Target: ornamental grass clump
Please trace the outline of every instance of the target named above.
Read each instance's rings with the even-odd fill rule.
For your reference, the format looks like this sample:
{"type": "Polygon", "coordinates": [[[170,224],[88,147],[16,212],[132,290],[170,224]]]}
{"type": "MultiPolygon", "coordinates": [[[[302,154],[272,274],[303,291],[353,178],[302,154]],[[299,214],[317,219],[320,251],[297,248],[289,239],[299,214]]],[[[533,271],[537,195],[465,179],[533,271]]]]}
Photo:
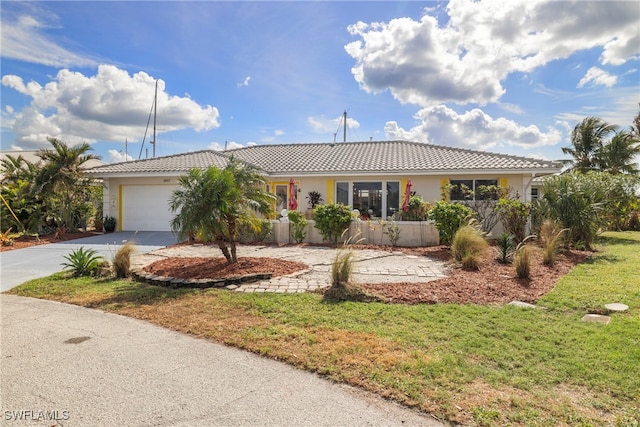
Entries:
{"type": "Polygon", "coordinates": [[[565,244],[565,236],[569,229],[567,228],[561,229],[559,224],[553,220],[547,219],[542,223],[539,234],[539,240],[543,248],[543,264],[549,266],[553,266],[557,260],[557,256],[561,249],[565,244]]]}
{"type": "Polygon", "coordinates": [[[520,244],[516,250],[513,261],[513,264],[515,268],[517,277],[521,279],[529,280],[531,276],[531,267],[530,250],[525,244],[520,244]]]}
{"type": "Polygon", "coordinates": [[[462,268],[466,270],[479,270],[482,259],[482,253],[489,246],[482,232],[477,228],[471,225],[467,225],[458,229],[454,236],[451,247],[451,251],[454,259],[462,264],[462,268]]]}
{"type": "Polygon", "coordinates": [[[130,276],[131,255],[136,252],[136,248],[134,242],[128,241],[118,249],[114,257],[113,262],[113,267],[115,275],[119,278],[126,278],[130,276]]]}

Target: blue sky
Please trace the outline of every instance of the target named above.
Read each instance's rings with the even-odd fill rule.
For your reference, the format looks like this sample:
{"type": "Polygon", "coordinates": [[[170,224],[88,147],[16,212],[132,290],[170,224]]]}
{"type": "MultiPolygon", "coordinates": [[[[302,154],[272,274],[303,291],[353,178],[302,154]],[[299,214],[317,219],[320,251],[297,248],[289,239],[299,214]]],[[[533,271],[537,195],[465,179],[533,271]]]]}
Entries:
{"type": "Polygon", "coordinates": [[[140,150],[154,97],[155,80],[159,82],[156,155],[261,144],[330,142],[342,140],[341,118],[344,110],[348,113],[347,141],[403,139],[435,144],[552,159],[563,158],[561,147],[568,145],[571,129],[583,118],[594,115],[628,129],[640,103],[640,3],[636,2],[480,1],[456,0],[445,2],[25,2],[2,1],[1,90],[2,115],[1,150],[30,150],[47,147],[46,137],[57,137],[72,145],[86,140],[106,162],[124,160],[126,139],[129,158],[151,155],[150,135],[140,150]]]}

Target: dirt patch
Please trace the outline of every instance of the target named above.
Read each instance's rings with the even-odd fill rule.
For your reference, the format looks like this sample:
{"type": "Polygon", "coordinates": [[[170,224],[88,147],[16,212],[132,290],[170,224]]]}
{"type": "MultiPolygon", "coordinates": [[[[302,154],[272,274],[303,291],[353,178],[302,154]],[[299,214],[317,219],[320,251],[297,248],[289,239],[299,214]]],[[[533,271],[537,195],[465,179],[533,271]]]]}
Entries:
{"type": "Polygon", "coordinates": [[[13,244],[8,246],[0,246],[0,252],[8,251],[17,249],[21,249],[33,246],[48,244],[53,243],[58,243],[62,241],[72,240],[96,235],[95,233],[87,232],[80,232],[76,233],[66,233],[61,236],[61,238],[56,238],[55,233],[43,236],[21,236],[18,238],[14,239],[13,244]]]}

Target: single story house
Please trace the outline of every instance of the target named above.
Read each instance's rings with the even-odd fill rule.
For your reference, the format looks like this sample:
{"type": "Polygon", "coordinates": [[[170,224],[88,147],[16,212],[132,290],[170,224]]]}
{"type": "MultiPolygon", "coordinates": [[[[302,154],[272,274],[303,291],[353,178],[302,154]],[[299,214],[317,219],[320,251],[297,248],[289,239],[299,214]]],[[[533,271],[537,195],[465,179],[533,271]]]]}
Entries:
{"type": "Polygon", "coordinates": [[[386,219],[401,209],[405,192],[410,182],[410,189],[425,200],[433,202],[442,198],[442,188],[449,184],[463,184],[472,189],[482,185],[495,185],[513,188],[525,201],[531,199],[532,182],[537,177],[558,173],[563,168],[560,163],[523,157],[405,141],[371,141],[365,142],[265,145],[259,145],[224,151],[207,150],[100,166],[89,169],[87,173],[104,181],[104,215],[115,216],[118,221],[118,229],[124,231],[159,231],[170,230],[171,212],[167,203],[173,191],[178,188],[178,178],[193,168],[224,167],[230,156],[261,169],[268,181],[268,190],[277,196],[276,212],[289,208],[294,197],[300,211],[305,212],[309,207],[306,198],[310,191],[319,192],[325,203],[342,203],[376,218],[386,219]]]}

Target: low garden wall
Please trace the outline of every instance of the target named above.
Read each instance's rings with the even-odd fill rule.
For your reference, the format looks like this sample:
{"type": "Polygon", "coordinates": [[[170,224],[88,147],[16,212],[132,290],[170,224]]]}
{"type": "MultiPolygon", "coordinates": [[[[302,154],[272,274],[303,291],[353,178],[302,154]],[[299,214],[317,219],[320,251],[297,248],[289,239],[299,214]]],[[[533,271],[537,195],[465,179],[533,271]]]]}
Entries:
{"type": "MultiPolygon", "coordinates": [[[[438,231],[433,223],[428,221],[396,221],[399,233],[395,246],[411,247],[434,246],[439,245],[439,236],[438,231]]],[[[392,243],[384,227],[392,223],[384,221],[352,221],[348,235],[343,236],[345,240],[351,237],[354,244],[357,239],[362,244],[391,245],[392,243]]],[[[266,241],[279,244],[295,243],[295,239],[293,239],[289,222],[283,222],[276,220],[272,222],[272,233],[266,241]]],[[[319,231],[315,226],[315,221],[309,219],[306,229],[306,236],[303,242],[312,244],[325,243],[319,231]]]]}

